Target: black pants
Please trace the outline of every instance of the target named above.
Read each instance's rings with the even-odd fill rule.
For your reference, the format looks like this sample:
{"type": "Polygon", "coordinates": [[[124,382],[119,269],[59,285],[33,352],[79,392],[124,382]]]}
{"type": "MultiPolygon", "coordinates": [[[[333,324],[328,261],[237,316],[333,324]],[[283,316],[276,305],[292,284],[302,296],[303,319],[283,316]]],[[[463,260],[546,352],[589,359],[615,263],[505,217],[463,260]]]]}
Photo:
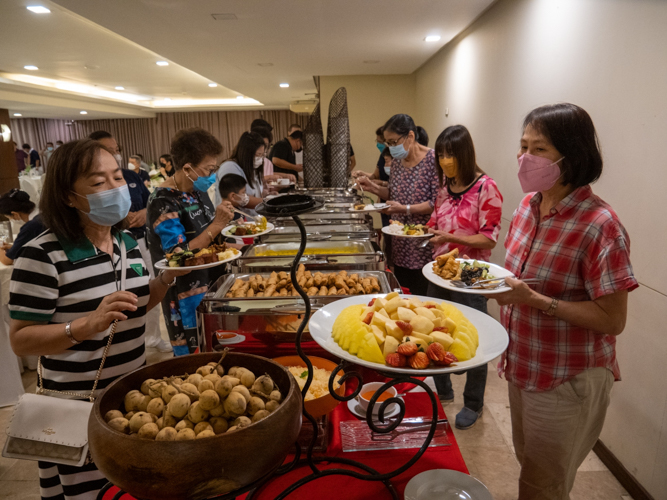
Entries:
{"type": "Polygon", "coordinates": [[[409,289],[411,294],[416,295],[427,295],[427,290],[429,285],[429,281],[423,275],[421,268],[415,269],[411,269],[395,265],[394,266],[394,273],[401,286],[409,289]]]}
{"type": "MultiPolygon", "coordinates": [[[[484,406],[484,395],[488,370],[488,363],[481,366],[462,372],[455,374],[461,374],[465,373],[467,378],[463,395],[464,399],[464,406],[474,411],[478,411],[484,406]]],[[[474,308],[488,315],[487,304],[487,299],[481,295],[467,294],[455,292],[439,287],[429,282],[426,295],[437,298],[454,302],[474,308]]],[[[453,398],[453,391],[450,374],[433,376],[437,390],[439,396],[443,396],[447,398],[453,398]]]]}

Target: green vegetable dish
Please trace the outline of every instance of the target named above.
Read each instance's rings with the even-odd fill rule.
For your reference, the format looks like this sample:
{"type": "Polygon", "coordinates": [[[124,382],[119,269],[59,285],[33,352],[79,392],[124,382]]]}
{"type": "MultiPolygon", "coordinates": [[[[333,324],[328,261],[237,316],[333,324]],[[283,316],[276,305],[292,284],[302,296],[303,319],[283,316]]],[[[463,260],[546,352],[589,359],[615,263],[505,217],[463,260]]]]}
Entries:
{"type": "Polygon", "coordinates": [[[465,262],[461,263],[461,271],[460,278],[465,284],[469,286],[481,280],[493,279],[496,277],[489,273],[489,265],[481,263],[475,260],[473,263],[465,262]]]}

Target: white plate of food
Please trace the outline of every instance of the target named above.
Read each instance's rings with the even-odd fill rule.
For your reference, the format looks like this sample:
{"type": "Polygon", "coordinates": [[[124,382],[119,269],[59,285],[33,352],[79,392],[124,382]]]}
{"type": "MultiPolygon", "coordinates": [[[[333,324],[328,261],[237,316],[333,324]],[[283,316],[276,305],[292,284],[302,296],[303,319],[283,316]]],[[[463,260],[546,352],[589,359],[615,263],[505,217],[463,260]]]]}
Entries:
{"type": "Polygon", "coordinates": [[[459,471],[444,469],[435,469],[423,472],[415,476],[408,482],[404,494],[405,500],[493,500],[492,496],[484,484],[475,478],[459,471]]]}
{"type": "Polygon", "coordinates": [[[510,287],[503,284],[498,288],[499,281],[493,281],[482,284],[474,288],[464,288],[451,284],[455,277],[457,281],[467,284],[466,286],[474,284],[475,280],[501,279],[507,277],[514,277],[513,273],[502,267],[492,263],[470,259],[455,258],[458,252],[452,252],[438,257],[435,261],[427,263],[422,269],[423,275],[433,284],[451,291],[470,294],[499,294],[509,291],[510,287]]]}
{"type": "Polygon", "coordinates": [[[218,266],[236,259],[241,256],[241,252],[237,249],[225,247],[227,245],[212,245],[204,249],[196,251],[184,251],[167,254],[167,258],[161,260],[155,264],[155,268],[160,270],[179,269],[196,270],[205,269],[218,266]],[[212,256],[214,256],[218,259],[214,261],[212,256]]]}
{"type": "Polygon", "coordinates": [[[376,203],[372,204],[356,204],[352,207],[348,208],[350,212],[368,212],[381,211],[389,207],[389,205],[385,203],[376,203]]]}
{"type": "Polygon", "coordinates": [[[236,238],[255,237],[270,233],[275,227],[273,224],[264,220],[262,224],[260,224],[253,222],[240,222],[233,224],[231,224],[223,229],[222,234],[226,237],[236,238]],[[241,231],[244,234],[236,234],[241,231]],[[262,225],[264,225],[264,229],[262,229],[262,225]]]}
{"type": "MultiPolygon", "coordinates": [[[[379,294],[355,296],[333,302],[316,311],[310,319],[309,328],[311,337],[324,349],[342,359],[383,372],[401,373],[416,376],[424,376],[463,371],[485,364],[502,354],[508,346],[509,338],[504,328],[490,316],[470,307],[424,296],[392,294],[379,294]],[[388,355],[399,354],[399,346],[411,343],[426,351],[430,365],[415,369],[410,366],[389,366],[386,361],[388,355]],[[443,348],[432,348],[435,354],[444,352],[453,355],[457,360],[448,365],[437,366],[428,353],[433,343],[439,344],[443,348]],[[406,321],[380,317],[386,314],[393,315],[393,311],[409,321],[411,332],[407,333],[406,321]],[[430,320],[422,309],[437,309],[441,312],[430,312],[438,319],[430,320]],[[373,326],[385,333],[381,344],[379,334],[373,326]],[[430,328],[436,328],[430,334],[420,333],[430,328]],[[367,319],[372,330],[361,324],[367,319]],[[388,301],[397,297],[398,301],[387,306],[388,301]],[[374,314],[369,318],[368,308],[373,308],[374,314]],[[426,317],[428,324],[423,319],[415,320],[415,316],[426,317]],[[398,308],[410,309],[411,312],[402,311],[398,308]],[[375,298],[373,305],[367,305],[375,298]]],[[[400,356],[392,356],[392,361],[401,361],[400,356]]],[[[413,345],[405,345],[401,350],[412,349],[413,345]]]]}
{"type": "Polygon", "coordinates": [[[268,186],[275,187],[283,188],[295,185],[295,182],[284,179],[288,182],[283,182],[273,181],[267,182],[268,186]]]}
{"type": "Polygon", "coordinates": [[[405,224],[392,220],[388,226],[381,227],[383,233],[391,236],[409,238],[430,238],[435,235],[431,233],[428,233],[428,229],[425,225],[419,224],[405,224]]]}

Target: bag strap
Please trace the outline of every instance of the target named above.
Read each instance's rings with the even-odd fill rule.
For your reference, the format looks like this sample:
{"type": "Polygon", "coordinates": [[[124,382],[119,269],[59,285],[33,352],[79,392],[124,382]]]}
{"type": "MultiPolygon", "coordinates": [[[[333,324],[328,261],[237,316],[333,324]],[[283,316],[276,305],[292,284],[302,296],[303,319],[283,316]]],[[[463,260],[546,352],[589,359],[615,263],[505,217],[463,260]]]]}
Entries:
{"type": "MultiPolygon", "coordinates": [[[[94,394],[97,388],[108,353],[116,331],[118,320],[114,320],[109,329],[109,339],[104,349],[100,366],[97,372],[91,392],[89,396],[74,392],[45,389],[43,385],[43,370],[41,360],[41,356],[38,357],[38,362],[37,371],[39,383],[37,393],[40,394],[47,392],[72,396],[79,398],[87,398],[91,403],[95,401],[94,394]]],[[[125,243],[121,235],[120,242],[121,266],[121,290],[124,291],[126,287],[126,265],[127,259],[125,243]]]]}

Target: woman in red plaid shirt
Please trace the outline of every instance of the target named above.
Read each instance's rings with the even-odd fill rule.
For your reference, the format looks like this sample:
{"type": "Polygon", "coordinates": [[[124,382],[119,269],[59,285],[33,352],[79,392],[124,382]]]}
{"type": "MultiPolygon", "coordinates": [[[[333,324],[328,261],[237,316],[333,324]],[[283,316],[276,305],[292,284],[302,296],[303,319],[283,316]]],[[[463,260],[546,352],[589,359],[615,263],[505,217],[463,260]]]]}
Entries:
{"type": "Polygon", "coordinates": [[[566,500],[573,485],[577,469],[597,441],[603,425],[613,382],[621,379],[615,352],[616,337],[626,326],[628,292],[638,287],[631,267],[629,237],[612,208],[593,193],[590,185],[602,174],[602,160],[593,123],[586,111],[574,104],[556,104],[535,109],[525,118],[519,153],[519,179],[526,196],[514,213],[505,244],[507,251],[505,266],[518,278],[505,280],[513,290],[493,297],[502,306],[501,319],[510,336],[510,344],[498,368],[508,381],[514,446],[520,464],[519,499],[566,500]],[[523,278],[540,278],[540,282],[533,290],[523,282],[523,278]]]}

